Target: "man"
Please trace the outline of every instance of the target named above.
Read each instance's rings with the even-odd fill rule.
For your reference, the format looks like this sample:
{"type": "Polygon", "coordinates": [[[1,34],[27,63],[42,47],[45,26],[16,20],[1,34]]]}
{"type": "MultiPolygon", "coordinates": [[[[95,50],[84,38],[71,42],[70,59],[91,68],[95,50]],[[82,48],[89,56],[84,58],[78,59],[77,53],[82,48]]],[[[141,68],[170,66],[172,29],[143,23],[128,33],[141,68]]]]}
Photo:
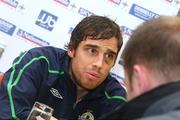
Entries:
{"type": "Polygon", "coordinates": [[[104,114],[111,111],[120,105],[123,105],[126,101],[125,97],[126,92],[121,86],[118,81],[109,74],[110,69],[112,68],[114,64],[119,51],[122,45],[122,38],[119,26],[113,21],[106,17],[98,16],[92,16],[84,18],[84,19],[73,29],[69,44],[67,46],[67,51],[52,47],[41,47],[32,49],[25,53],[15,60],[13,66],[4,75],[2,87],[0,89],[0,119],[20,119],[25,120],[27,117],[35,101],[45,104],[54,109],[53,116],[59,120],[63,119],[64,120],[68,119],[91,120],[95,119],[104,114]]]}
{"type": "Polygon", "coordinates": [[[121,108],[115,111],[106,116],[102,117],[102,119],[118,119],[123,120],[143,118],[148,117],[148,120],[160,119],[164,120],[165,118],[174,119],[180,119],[178,114],[180,114],[180,18],[178,17],[163,16],[153,20],[148,21],[144,23],[136,29],[131,37],[127,43],[123,52],[122,57],[124,61],[125,81],[128,90],[127,97],[129,102],[121,108]]]}

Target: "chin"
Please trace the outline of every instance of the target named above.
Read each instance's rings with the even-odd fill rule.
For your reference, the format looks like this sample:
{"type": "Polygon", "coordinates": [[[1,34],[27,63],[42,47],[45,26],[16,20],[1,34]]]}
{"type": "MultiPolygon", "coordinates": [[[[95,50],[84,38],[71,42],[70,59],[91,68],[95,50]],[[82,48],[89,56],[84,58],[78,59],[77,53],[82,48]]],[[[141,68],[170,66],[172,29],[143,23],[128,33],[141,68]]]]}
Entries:
{"type": "Polygon", "coordinates": [[[97,87],[96,86],[94,87],[90,86],[92,87],[86,87],[88,86],[82,88],[86,89],[88,91],[93,90],[97,87]]]}

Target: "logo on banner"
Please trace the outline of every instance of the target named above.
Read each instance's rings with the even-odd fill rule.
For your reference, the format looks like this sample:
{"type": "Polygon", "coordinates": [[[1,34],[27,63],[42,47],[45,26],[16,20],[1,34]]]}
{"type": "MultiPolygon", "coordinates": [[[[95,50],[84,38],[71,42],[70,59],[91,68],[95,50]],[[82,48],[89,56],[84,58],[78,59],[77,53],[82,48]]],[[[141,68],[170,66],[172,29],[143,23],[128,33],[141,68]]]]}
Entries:
{"type": "Polygon", "coordinates": [[[76,4],[72,3],[74,4],[70,4],[71,9],[73,10],[77,8],[76,4]]]}
{"type": "Polygon", "coordinates": [[[109,0],[109,1],[118,5],[121,3],[121,0],[109,0]]]}
{"type": "Polygon", "coordinates": [[[1,31],[11,36],[12,36],[13,33],[16,28],[16,26],[0,18],[0,31],[1,31]]]}
{"type": "Polygon", "coordinates": [[[72,27],[70,27],[68,31],[68,34],[71,34],[74,28],[72,27]]]}
{"type": "Polygon", "coordinates": [[[58,17],[54,15],[43,10],[42,9],[39,15],[35,24],[50,31],[52,31],[56,22],[57,22],[58,17]]]}
{"type": "Polygon", "coordinates": [[[1,57],[5,50],[6,45],[0,42],[0,60],[1,58],[1,57]]]}
{"type": "Polygon", "coordinates": [[[180,0],[173,0],[173,5],[172,3],[173,7],[180,8],[180,0]]]}
{"type": "Polygon", "coordinates": [[[132,35],[133,31],[133,30],[125,26],[121,26],[122,33],[125,35],[130,36],[132,35]]]}
{"type": "MultiPolygon", "coordinates": [[[[110,74],[119,81],[122,82],[120,81],[124,81],[124,76],[121,76],[115,73],[111,72],[110,74]]],[[[124,87],[123,86],[123,88],[124,88],[124,87]]]]}
{"type": "Polygon", "coordinates": [[[54,1],[63,5],[67,7],[69,6],[70,2],[70,0],[54,0],[54,1]]]}
{"type": "Polygon", "coordinates": [[[171,3],[172,2],[174,1],[172,0],[164,0],[171,3]]]}
{"type": "Polygon", "coordinates": [[[179,16],[180,18],[180,8],[177,14],[177,16],[179,16]]]}
{"type": "Polygon", "coordinates": [[[17,33],[17,37],[18,36],[26,40],[35,44],[39,46],[46,46],[50,44],[48,42],[41,39],[25,31],[21,29],[19,29],[17,33]]]}
{"type": "Polygon", "coordinates": [[[18,5],[18,1],[14,0],[0,0],[2,2],[14,8],[16,8],[18,5]]]}
{"type": "Polygon", "coordinates": [[[17,7],[21,10],[25,10],[25,8],[24,4],[22,4],[17,7]]]}
{"type": "Polygon", "coordinates": [[[163,0],[168,3],[174,7],[175,7],[179,8],[180,6],[180,0],[163,0]]]}
{"type": "Polygon", "coordinates": [[[82,15],[86,17],[93,15],[93,13],[83,8],[80,8],[78,11],[79,14],[82,15]]]}
{"type": "Polygon", "coordinates": [[[129,14],[133,15],[141,19],[146,21],[152,19],[159,17],[159,15],[142,7],[135,4],[133,4],[129,12],[129,14]]]}

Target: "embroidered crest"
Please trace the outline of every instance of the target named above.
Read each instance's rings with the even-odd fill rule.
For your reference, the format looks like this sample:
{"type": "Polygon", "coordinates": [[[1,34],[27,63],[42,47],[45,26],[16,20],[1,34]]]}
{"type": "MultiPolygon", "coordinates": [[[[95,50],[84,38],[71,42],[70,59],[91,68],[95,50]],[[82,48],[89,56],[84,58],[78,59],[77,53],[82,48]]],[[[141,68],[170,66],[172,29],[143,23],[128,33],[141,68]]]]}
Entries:
{"type": "Polygon", "coordinates": [[[84,113],[80,116],[79,116],[78,120],[94,120],[94,118],[93,114],[89,111],[88,111],[84,113]]]}

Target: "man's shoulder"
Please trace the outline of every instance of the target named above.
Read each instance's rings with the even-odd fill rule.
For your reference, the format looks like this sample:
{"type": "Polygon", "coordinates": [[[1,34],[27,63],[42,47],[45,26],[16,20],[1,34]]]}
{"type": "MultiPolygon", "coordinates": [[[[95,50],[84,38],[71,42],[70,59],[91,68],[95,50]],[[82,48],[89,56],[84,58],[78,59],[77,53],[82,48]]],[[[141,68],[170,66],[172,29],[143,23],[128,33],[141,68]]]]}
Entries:
{"type": "Polygon", "coordinates": [[[110,75],[107,77],[107,81],[105,82],[107,82],[105,88],[106,91],[111,93],[112,92],[116,93],[114,94],[119,94],[125,96],[126,92],[126,88],[124,84],[124,83],[119,82],[117,79],[110,75]]]}
{"type": "Polygon", "coordinates": [[[66,60],[64,60],[67,55],[65,50],[63,50],[63,49],[50,46],[47,46],[43,47],[36,47],[29,50],[23,53],[18,57],[14,60],[14,62],[18,62],[16,61],[22,58],[23,62],[22,63],[26,64],[28,62],[35,62],[39,64],[40,63],[46,63],[44,64],[48,63],[50,65],[51,69],[59,68],[59,66],[60,62],[64,61],[66,60]]]}
{"type": "Polygon", "coordinates": [[[107,86],[117,87],[115,86],[119,87],[122,87],[122,83],[121,85],[122,82],[121,82],[110,74],[109,74],[107,78],[106,77],[107,82],[106,80],[107,84],[107,86]]]}
{"type": "Polygon", "coordinates": [[[37,52],[47,53],[45,54],[50,53],[52,52],[55,53],[59,52],[57,53],[61,52],[65,52],[65,50],[63,49],[51,46],[46,46],[42,47],[36,47],[31,49],[30,51],[37,52]]]}
{"type": "Polygon", "coordinates": [[[29,54],[27,54],[28,56],[33,58],[36,57],[41,57],[39,56],[49,59],[55,59],[53,60],[61,58],[61,56],[63,56],[66,52],[64,49],[58,48],[51,46],[45,46],[43,47],[37,47],[33,48],[26,52],[29,54]]]}

